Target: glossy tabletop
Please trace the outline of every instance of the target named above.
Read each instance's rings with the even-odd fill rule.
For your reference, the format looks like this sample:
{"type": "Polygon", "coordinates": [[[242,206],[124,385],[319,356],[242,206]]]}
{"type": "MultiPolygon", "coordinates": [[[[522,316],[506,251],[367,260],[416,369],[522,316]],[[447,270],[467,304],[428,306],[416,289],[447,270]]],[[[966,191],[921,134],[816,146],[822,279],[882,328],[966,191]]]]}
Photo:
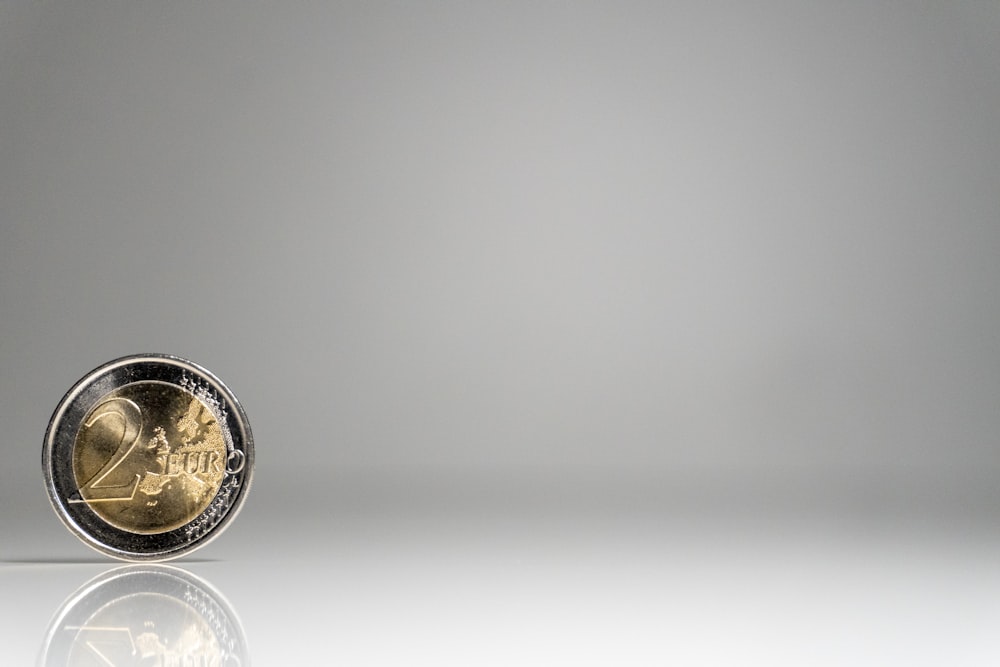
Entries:
{"type": "Polygon", "coordinates": [[[346,482],[332,506],[298,505],[289,489],[263,488],[228,533],[188,558],[160,566],[118,564],[91,554],[53,521],[22,543],[6,544],[0,569],[4,664],[137,665],[141,664],[282,665],[318,664],[745,665],[994,665],[1000,657],[1000,534],[995,521],[963,511],[891,510],[856,512],[845,497],[822,503],[810,495],[779,498],[698,492],[668,493],[637,483],[616,488],[586,483],[554,492],[557,483],[472,486],[425,479],[418,484],[398,478],[346,482]]]}

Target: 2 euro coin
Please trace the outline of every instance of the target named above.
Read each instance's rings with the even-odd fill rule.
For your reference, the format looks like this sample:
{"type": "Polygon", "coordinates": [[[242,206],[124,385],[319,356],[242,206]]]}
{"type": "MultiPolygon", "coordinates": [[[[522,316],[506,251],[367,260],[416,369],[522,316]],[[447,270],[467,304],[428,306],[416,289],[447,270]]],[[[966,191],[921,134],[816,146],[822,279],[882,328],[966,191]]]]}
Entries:
{"type": "Polygon", "coordinates": [[[254,459],[253,441],[246,415],[234,394],[213,374],[190,361],[167,355],[149,354],[121,358],[99,367],[77,382],[59,403],[47,429],[43,449],[43,471],[53,509],[70,531],[91,547],[113,558],[134,561],[154,561],[174,559],[200,547],[221,533],[237,514],[250,488],[254,459]]]}

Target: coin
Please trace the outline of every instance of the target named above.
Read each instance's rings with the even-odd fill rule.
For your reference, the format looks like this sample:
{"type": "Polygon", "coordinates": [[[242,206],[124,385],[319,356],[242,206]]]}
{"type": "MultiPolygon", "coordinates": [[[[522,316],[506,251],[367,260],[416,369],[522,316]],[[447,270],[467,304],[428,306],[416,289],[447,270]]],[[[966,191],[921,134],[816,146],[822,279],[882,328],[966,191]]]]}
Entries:
{"type": "Polygon", "coordinates": [[[103,573],[86,583],[66,600],[51,621],[39,659],[38,665],[249,665],[249,658],[244,630],[235,611],[221,593],[204,580],[179,568],[162,565],[143,564],[122,566],[103,573]]]}
{"type": "Polygon", "coordinates": [[[117,359],[94,370],[74,385],[58,405],[47,429],[43,449],[43,470],[50,501],[61,521],[82,541],[102,553],[122,560],[149,561],[174,559],[200,547],[218,535],[237,514],[250,488],[254,459],[252,435],[244,411],[233,393],[212,373],[189,361],[168,355],[146,354],[117,359]]]}

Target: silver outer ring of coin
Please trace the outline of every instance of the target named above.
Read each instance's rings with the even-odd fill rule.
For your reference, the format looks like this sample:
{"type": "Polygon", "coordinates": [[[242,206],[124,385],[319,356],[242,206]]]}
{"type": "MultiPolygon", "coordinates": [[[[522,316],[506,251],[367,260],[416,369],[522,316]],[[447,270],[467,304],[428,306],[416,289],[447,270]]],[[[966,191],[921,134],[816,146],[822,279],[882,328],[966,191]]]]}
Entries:
{"type": "Polygon", "coordinates": [[[38,659],[39,666],[68,664],[75,635],[65,632],[66,627],[83,628],[90,617],[104,607],[132,595],[151,593],[170,597],[185,605],[195,605],[204,620],[211,624],[222,647],[234,660],[223,664],[249,665],[247,642],[242,624],[233,607],[221,593],[207,582],[191,573],[176,567],[166,565],[145,564],[120,566],[102,573],[79,588],[63,603],[50,622],[45,641],[38,659]]]}
{"type": "Polygon", "coordinates": [[[235,395],[213,374],[199,365],[175,356],[156,354],[142,354],[120,358],[95,369],[75,384],[59,403],[50,421],[43,444],[42,465],[47,490],[53,509],[69,530],[91,548],[114,558],[127,561],[164,561],[180,557],[206,544],[220,534],[237,515],[250,488],[254,464],[253,439],[245,413],[235,395]],[[203,512],[185,525],[167,532],[155,534],[139,534],[117,528],[104,521],[85,503],[69,503],[68,499],[78,488],[73,469],[73,449],[80,426],[85,416],[101,397],[118,388],[134,383],[152,381],[194,389],[195,395],[204,394],[216,401],[202,401],[214,412],[227,444],[230,460],[243,458],[243,464],[236,473],[227,470],[218,494],[203,512]]]}

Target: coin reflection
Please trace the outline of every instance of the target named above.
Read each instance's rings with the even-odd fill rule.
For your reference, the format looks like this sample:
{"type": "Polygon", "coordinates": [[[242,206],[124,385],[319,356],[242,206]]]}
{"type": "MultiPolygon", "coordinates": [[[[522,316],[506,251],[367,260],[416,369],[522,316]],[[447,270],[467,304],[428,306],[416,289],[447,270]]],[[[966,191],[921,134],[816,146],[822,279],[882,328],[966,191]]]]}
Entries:
{"type": "Polygon", "coordinates": [[[136,565],[110,570],[88,582],[66,600],[52,621],[39,660],[39,665],[123,667],[129,666],[154,667],[180,666],[201,667],[233,667],[249,664],[244,634],[236,614],[222,595],[203,580],[180,568],[158,565],[136,565]]]}

